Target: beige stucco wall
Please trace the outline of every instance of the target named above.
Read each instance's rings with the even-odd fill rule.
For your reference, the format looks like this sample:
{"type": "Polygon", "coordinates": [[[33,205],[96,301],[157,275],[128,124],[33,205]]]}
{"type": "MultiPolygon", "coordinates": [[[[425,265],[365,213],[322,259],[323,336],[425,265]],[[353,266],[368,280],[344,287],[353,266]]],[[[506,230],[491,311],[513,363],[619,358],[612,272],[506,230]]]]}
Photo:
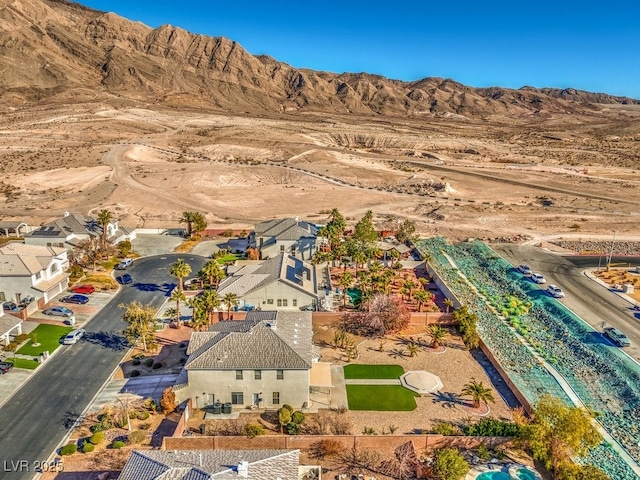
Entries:
{"type": "Polygon", "coordinates": [[[211,399],[210,395],[213,394],[215,401],[231,402],[231,392],[244,392],[243,405],[233,405],[233,409],[240,409],[253,404],[253,394],[262,392],[262,401],[259,406],[263,408],[278,408],[286,403],[297,409],[301,409],[305,401],[309,405],[309,370],[284,370],[284,379],[277,380],[276,370],[262,370],[262,380],[254,380],[254,370],[243,370],[243,380],[236,380],[236,370],[188,370],[189,386],[176,392],[177,401],[183,401],[190,397],[194,406],[201,408],[210,403],[211,399]],[[280,392],[280,405],[274,405],[272,401],[273,392],[280,392]]]}
{"type": "Polygon", "coordinates": [[[304,306],[312,304],[315,297],[280,281],[276,281],[242,298],[246,305],[251,305],[257,308],[258,306],[263,310],[292,311],[298,311],[304,306]],[[287,307],[278,306],[277,299],[287,299],[287,307]],[[273,299],[273,304],[268,304],[267,299],[273,299]],[[295,298],[297,301],[297,306],[292,305],[295,298]]]}

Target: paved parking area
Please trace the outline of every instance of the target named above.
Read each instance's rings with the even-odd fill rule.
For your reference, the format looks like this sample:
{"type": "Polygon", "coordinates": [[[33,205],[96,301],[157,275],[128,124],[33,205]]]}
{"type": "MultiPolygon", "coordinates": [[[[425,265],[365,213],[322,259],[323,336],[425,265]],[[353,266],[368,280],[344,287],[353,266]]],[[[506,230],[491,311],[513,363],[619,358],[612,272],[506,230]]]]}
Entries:
{"type": "Polygon", "coordinates": [[[178,375],[172,374],[170,375],[161,375],[143,376],[134,378],[116,379],[112,379],[105,387],[96,398],[89,409],[90,413],[101,411],[105,406],[117,404],[118,400],[128,398],[138,400],[151,397],[158,403],[164,389],[174,385],[178,375]]]}
{"type": "Polygon", "coordinates": [[[176,247],[182,243],[183,239],[180,235],[148,234],[137,234],[137,236],[132,242],[133,250],[143,256],[148,256],[164,254],[173,252],[176,247]]]}
{"type": "MultiPolygon", "coordinates": [[[[59,302],[61,298],[70,294],[70,292],[63,292],[48,304],[46,308],[57,306],[63,306],[73,311],[76,323],[75,326],[80,327],[86,323],[108,303],[113,297],[116,292],[96,292],[86,296],[90,299],[88,303],[83,305],[65,303],[59,302]]],[[[38,310],[28,318],[29,320],[37,322],[40,321],[52,322],[53,323],[60,322],[60,324],[67,323],[69,319],[62,317],[43,314],[43,310],[38,310]]]]}

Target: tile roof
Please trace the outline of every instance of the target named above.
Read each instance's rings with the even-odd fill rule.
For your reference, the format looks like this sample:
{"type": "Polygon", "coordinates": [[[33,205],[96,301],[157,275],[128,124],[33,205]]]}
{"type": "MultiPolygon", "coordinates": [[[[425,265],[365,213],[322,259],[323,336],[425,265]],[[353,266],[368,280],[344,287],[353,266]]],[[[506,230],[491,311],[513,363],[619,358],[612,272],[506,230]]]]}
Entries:
{"type": "Polygon", "coordinates": [[[272,312],[268,311],[249,311],[244,321],[227,321],[219,322],[211,326],[208,332],[193,332],[187,352],[189,357],[185,365],[185,369],[310,369],[313,360],[311,312],[293,311],[289,312],[285,311],[272,312]]]}
{"type": "Polygon", "coordinates": [[[236,480],[240,478],[247,478],[251,480],[298,480],[299,450],[146,450],[144,451],[133,451],[119,476],[119,480],[236,480]],[[247,470],[247,477],[242,477],[238,472],[238,467],[241,462],[246,462],[247,470]]]}
{"type": "Polygon", "coordinates": [[[64,248],[35,245],[27,245],[22,243],[12,242],[0,247],[0,275],[11,276],[28,276],[36,273],[48,267],[54,257],[66,252],[64,248]]]}
{"type": "Polygon", "coordinates": [[[301,238],[317,236],[317,228],[314,224],[307,222],[298,220],[294,218],[287,218],[283,219],[276,219],[263,222],[256,224],[254,228],[254,233],[256,238],[263,237],[274,237],[279,240],[297,240],[301,238]]]}
{"type": "Polygon", "coordinates": [[[0,335],[3,335],[13,329],[18,325],[22,323],[22,319],[15,317],[12,315],[5,315],[1,311],[0,318],[0,335]]]}

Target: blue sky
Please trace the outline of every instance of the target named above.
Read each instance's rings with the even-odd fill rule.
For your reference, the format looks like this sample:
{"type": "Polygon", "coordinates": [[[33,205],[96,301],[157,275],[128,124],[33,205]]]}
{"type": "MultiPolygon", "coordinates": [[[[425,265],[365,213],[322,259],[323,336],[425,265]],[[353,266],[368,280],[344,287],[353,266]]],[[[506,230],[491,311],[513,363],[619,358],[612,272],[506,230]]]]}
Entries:
{"type": "Polygon", "coordinates": [[[279,0],[248,1],[162,0],[81,0],[84,5],[101,10],[110,11],[153,27],[169,24],[202,34],[225,37],[237,41],[252,54],[266,54],[296,67],[337,72],[368,72],[403,80],[414,80],[429,76],[447,77],[472,86],[500,86],[514,88],[524,86],[574,88],[640,98],[640,2],[628,0],[606,2],[541,0],[530,2],[498,0],[491,2],[459,0],[384,2],[373,0],[365,2],[287,2],[279,0]]]}

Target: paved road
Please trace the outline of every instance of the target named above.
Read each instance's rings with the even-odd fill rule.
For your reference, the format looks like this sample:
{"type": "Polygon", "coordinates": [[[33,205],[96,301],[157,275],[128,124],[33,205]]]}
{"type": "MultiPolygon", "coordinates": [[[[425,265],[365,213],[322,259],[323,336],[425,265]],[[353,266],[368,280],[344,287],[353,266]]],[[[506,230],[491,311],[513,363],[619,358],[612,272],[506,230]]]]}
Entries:
{"type": "MultiPolygon", "coordinates": [[[[633,311],[629,302],[582,274],[585,268],[598,266],[599,257],[567,257],[551,253],[535,247],[509,244],[502,244],[493,246],[496,251],[515,266],[524,263],[530,265],[533,271],[543,273],[549,283],[553,283],[559,286],[564,290],[566,297],[560,301],[599,331],[602,326],[602,322],[606,322],[607,326],[615,326],[624,332],[630,338],[632,346],[624,350],[630,355],[640,362],[640,313],[633,311]]],[[[638,257],[613,257],[612,263],[622,262],[636,265],[640,263],[638,257]]]]}
{"type": "Polygon", "coordinates": [[[86,337],[76,345],[64,347],[35,372],[34,376],[0,409],[0,455],[2,471],[0,478],[8,480],[26,480],[34,477],[33,466],[36,461],[45,461],[62,440],[118,364],[128,348],[124,339],[120,334],[125,325],[121,318],[122,311],[116,305],[136,300],[159,307],[175,284],[176,279],[168,274],[169,265],[177,258],[182,258],[191,265],[194,272],[201,268],[206,259],[188,254],[170,254],[140,259],[128,270],[135,282],[121,289],[111,302],[84,327],[87,331],[86,337]],[[20,461],[25,461],[29,471],[12,471],[12,465],[18,465],[20,461]]]}

